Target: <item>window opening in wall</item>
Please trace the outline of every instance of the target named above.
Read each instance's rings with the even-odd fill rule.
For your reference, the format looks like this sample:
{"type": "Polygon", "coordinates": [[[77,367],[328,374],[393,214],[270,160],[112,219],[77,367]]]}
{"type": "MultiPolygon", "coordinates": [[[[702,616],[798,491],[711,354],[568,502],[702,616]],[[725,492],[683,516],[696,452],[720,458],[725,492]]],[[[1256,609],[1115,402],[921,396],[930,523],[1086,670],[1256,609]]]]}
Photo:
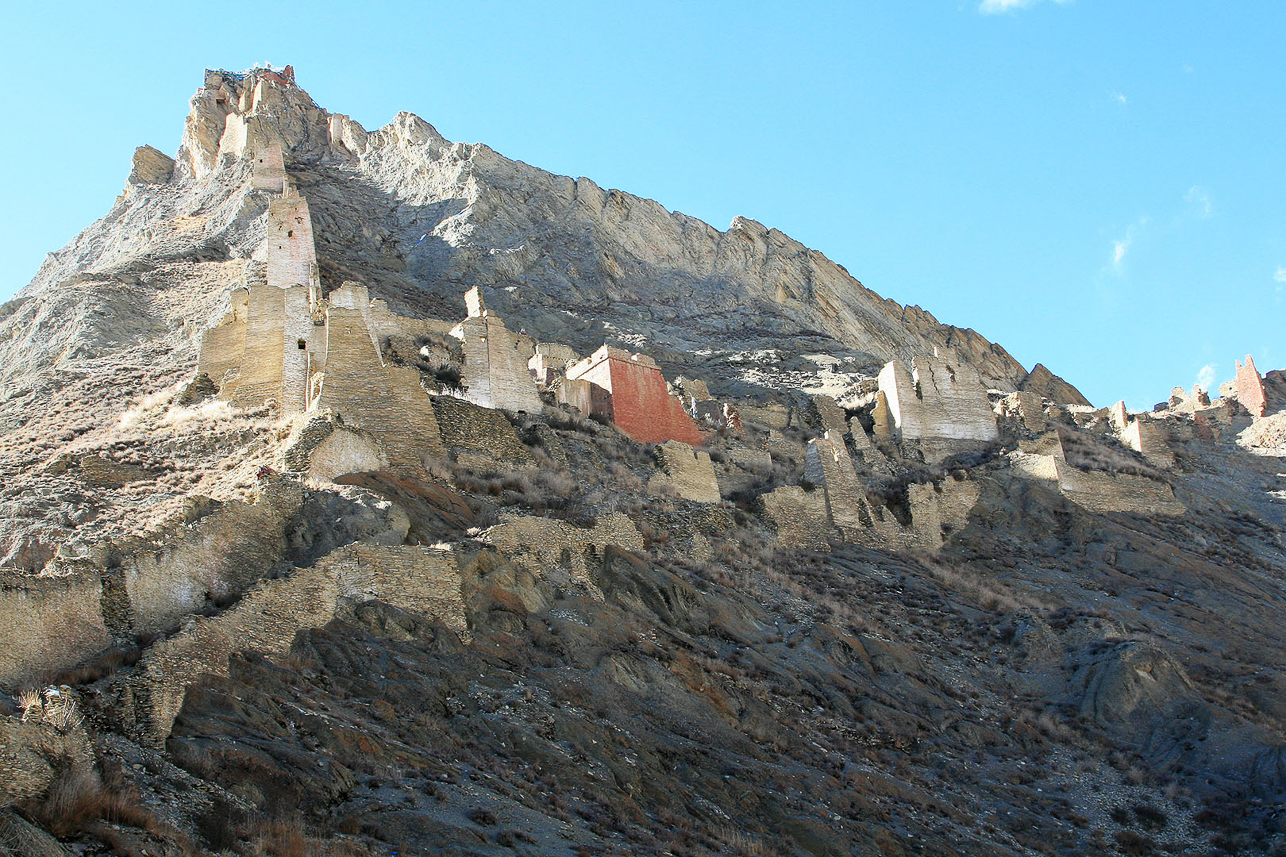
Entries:
{"type": "Polygon", "coordinates": [[[293,237],[293,230],[288,230],[288,234],[287,232],[288,237],[293,237]]]}
{"type": "Polygon", "coordinates": [[[300,350],[306,350],[306,341],[302,338],[297,340],[297,348],[300,350]]]}

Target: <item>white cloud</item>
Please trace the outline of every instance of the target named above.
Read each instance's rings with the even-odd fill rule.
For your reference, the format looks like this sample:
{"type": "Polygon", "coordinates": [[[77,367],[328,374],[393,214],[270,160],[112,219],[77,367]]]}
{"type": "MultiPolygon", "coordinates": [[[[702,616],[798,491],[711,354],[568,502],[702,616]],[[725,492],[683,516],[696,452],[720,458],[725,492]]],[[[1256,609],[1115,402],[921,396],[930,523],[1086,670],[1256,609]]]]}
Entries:
{"type": "Polygon", "coordinates": [[[1113,266],[1116,270],[1120,271],[1125,257],[1133,240],[1132,235],[1127,233],[1126,237],[1122,239],[1113,241],[1113,266]]]}
{"type": "Polygon", "coordinates": [[[1111,267],[1119,274],[1123,272],[1123,263],[1132,245],[1138,231],[1149,223],[1150,217],[1144,216],[1128,227],[1123,237],[1112,241],[1111,267]]]}
{"type": "Polygon", "coordinates": [[[1196,384],[1205,390],[1210,391],[1215,383],[1217,366],[1216,364],[1205,364],[1198,372],[1196,378],[1196,384]]]}
{"type": "Polygon", "coordinates": [[[1198,216],[1202,218],[1209,218],[1213,212],[1213,205],[1209,192],[1205,189],[1199,186],[1194,186],[1184,195],[1184,200],[1194,206],[1197,210],[1198,216]]]}
{"type": "Polygon", "coordinates": [[[1129,105],[1127,96],[1122,93],[1113,91],[1111,95],[1112,100],[1122,107],[1129,105]]]}
{"type": "MultiPolygon", "coordinates": [[[[1014,11],[1031,7],[1044,0],[981,0],[979,11],[984,14],[996,14],[1014,11]]],[[[1071,2],[1071,0],[1052,0],[1056,3],[1063,4],[1071,2]]]]}
{"type": "MultiPolygon", "coordinates": [[[[1286,266],[1279,266],[1275,271],[1273,279],[1279,283],[1286,283],[1286,266]]],[[[1278,290],[1280,291],[1280,286],[1278,290]]]]}

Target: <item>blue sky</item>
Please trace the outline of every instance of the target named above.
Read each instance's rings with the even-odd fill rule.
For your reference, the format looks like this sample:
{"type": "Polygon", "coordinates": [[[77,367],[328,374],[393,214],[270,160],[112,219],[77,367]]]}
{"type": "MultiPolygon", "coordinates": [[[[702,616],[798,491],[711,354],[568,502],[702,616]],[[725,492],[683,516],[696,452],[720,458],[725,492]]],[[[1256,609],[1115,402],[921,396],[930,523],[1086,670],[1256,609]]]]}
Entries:
{"type": "Polygon", "coordinates": [[[1122,397],[1135,409],[1165,399],[1171,386],[1231,378],[1234,360],[1251,352],[1262,370],[1286,366],[1286,183],[1282,145],[1286,138],[1286,4],[1083,0],[886,1],[832,3],[452,3],[207,5],[70,3],[12,8],[0,37],[0,66],[8,82],[1,96],[0,175],[7,199],[0,211],[1,301],[26,284],[43,258],[108,209],[125,181],[133,148],[146,143],[173,154],[203,68],[293,63],[300,83],[323,106],[377,128],[401,109],[421,115],[451,140],[483,141],[509,157],[651,198],[723,228],[739,213],[780,229],[841,263],[870,289],[1001,342],[1026,367],[1042,361],[1102,406],[1122,397]]]}

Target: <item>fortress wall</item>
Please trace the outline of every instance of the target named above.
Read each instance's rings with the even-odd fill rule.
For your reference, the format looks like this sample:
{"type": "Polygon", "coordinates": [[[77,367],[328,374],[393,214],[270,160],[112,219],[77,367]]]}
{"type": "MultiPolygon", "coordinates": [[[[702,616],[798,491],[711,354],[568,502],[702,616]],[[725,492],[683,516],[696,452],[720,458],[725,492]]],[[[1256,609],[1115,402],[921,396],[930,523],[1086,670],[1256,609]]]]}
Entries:
{"type": "Polygon", "coordinates": [[[269,286],[285,287],[293,285],[312,286],[316,280],[316,260],[313,229],[307,200],[298,193],[273,200],[269,203],[267,245],[267,281],[269,286]]]}
{"type": "Polygon", "coordinates": [[[1139,416],[1121,432],[1121,440],[1128,446],[1141,454],[1152,465],[1162,467],[1172,467],[1174,463],[1174,456],[1167,443],[1165,432],[1157,422],[1144,416],[1139,416]]]}
{"type": "Polygon", "coordinates": [[[156,745],[163,744],[180,709],[187,687],[202,675],[228,676],[228,657],[237,652],[253,650],[269,654],[288,652],[298,631],[324,626],[335,617],[340,597],[360,602],[376,600],[435,619],[467,639],[467,627],[459,573],[452,553],[419,546],[379,546],[358,544],[339,549],[310,569],[296,569],[289,577],[262,581],[232,608],[214,618],[195,618],[181,633],[153,645],[144,656],[136,683],[137,697],[147,701],[143,719],[148,725],[148,738],[156,745]]]}
{"type": "MultiPolygon", "coordinates": [[[[279,143],[274,143],[259,150],[253,155],[251,185],[252,189],[281,193],[285,190],[286,174],[282,150],[279,143]]],[[[244,149],[246,140],[244,123],[237,117],[238,123],[241,127],[239,138],[239,149],[244,149]]],[[[225,137],[232,132],[234,114],[230,114],[225,137]]]]}
{"type": "Polygon", "coordinates": [[[722,499],[709,452],[694,450],[687,444],[677,441],[666,441],[657,447],[663,471],[650,478],[649,487],[669,486],[684,498],[695,502],[708,503],[718,503],[722,499]]]}
{"type": "Polygon", "coordinates": [[[450,551],[410,545],[383,546],[356,544],[341,549],[326,557],[320,564],[336,574],[339,595],[359,601],[379,600],[404,610],[435,619],[448,627],[463,639],[469,640],[469,633],[461,587],[461,579],[454,554],[450,551]]]}
{"type": "Polygon", "coordinates": [[[514,466],[531,464],[531,455],[527,447],[519,441],[512,425],[504,415],[494,410],[481,407],[465,400],[447,396],[437,396],[430,399],[440,432],[442,446],[447,450],[481,455],[497,462],[507,462],[514,466]]]}
{"type": "Polygon", "coordinates": [[[126,554],[120,572],[128,600],[128,621],[130,630],[137,634],[152,634],[178,624],[184,617],[202,610],[213,600],[231,599],[238,596],[266,574],[281,558],[285,547],[284,532],[287,521],[298,512],[303,499],[299,486],[289,483],[272,483],[265,486],[254,505],[232,500],[182,531],[179,538],[161,546],[121,545],[121,552],[126,554]]]}
{"type": "Polygon", "coordinates": [[[824,438],[810,440],[806,456],[805,473],[810,480],[824,489],[827,514],[832,525],[846,531],[859,531],[871,526],[870,514],[863,515],[867,505],[864,492],[859,483],[849,455],[842,441],[828,432],[824,438]]]}
{"type": "Polygon", "coordinates": [[[230,398],[233,390],[239,383],[240,372],[245,356],[246,323],[244,318],[231,314],[221,324],[204,331],[199,351],[197,372],[208,376],[220,390],[225,398],[230,398]]]}
{"type": "Polygon", "coordinates": [[[631,520],[624,513],[615,512],[598,519],[592,529],[580,528],[561,520],[532,516],[521,516],[508,519],[486,531],[482,537],[514,563],[541,577],[547,577],[550,571],[560,569],[568,572],[572,580],[601,597],[590,573],[591,564],[596,565],[608,544],[639,553],[644,550],[643,538],[631,520]]]}
{"type": "Polygon", "coordinates": [[[318,567],[296,571],[291,577],[261,582],[232,608],[217,617],[196,619],[179,634],[154,644],[141,660],[135,696],[146,703],[141,719],[147,724],[147,740],[162,747],[180,710],[187,687],[203,675],[228,676],[228,657],[239,651],[254,650],[269,654],[287,652],[300,629],[325,626],[334,616],[339,587],[333,570],[318,567]]]}
{"type": "Polygon", "coordinates": [[[602,388],[597,388],[588,379],[582,378],[577,379],[565,378],[560,381],[558,396],[559,402],[571,405],[587,416],[594,413],[594,395],[595,389],[602,390],[602,388]]]}
{"type": "Polygon", "coordinates": [[[306,398],[310,369],[315,327],[312,322],[308,289],[301,285],[283,290],[283,340],[280,346],[283,358],[281,410],[283,414],[302,413],[306,407],[306,398]]]}
{"type": "Polygon", "coordinates": [[[834,398],[824,395],[812,396],[811,406],[815,413],[820,429],[824,432],[833,432],[835,438],[841,438],[848,430],[848,421],[846,412],[838,404],[834,398]]]}
{"type": "Polygon", "coordinates": [[[326,328],[327,350],[326,372],[316,406],[330,409],[341,415],[346,423],[371,433],[387,453],[390,467],[396,470],[416,469],[422,466],[421,455],[425,452],[441,452],[441,442],[431,401],[420,385],[418,374],[415,369],[383,366],[360,311],[333,306],[328,310],[326,328]]]}
{"type": "Polygon", "coordinates": [[[285,290],[267,285],[253,285],[248,289],[245,345],[239,378],[232,392],[224,397],[241,408],[261,407],[266,399],[272,399],[281,402],[283,394],[283,346],[285,339],[285,290]]]}
{"type": "Polygon", "coordinates": [[[96,574],[83,574],[63,577],[11,577],[0,582],[0,687],[13,691],[24,681],[34,678],[43,671],[59,669],[87,658],[107,648],[111,642],[102,614],[102,581],[96,574]]]}
{"type": "Polygon", "coordinates": [[[767,516],[777,525],[778,543],[781,547],[814,550],[825,550],[829,548],[828,536],[830,532],[825,492],[820,489],[808,492],[797,486],[781,486],[761,496],[767,516]]]}
{"type": "Polygon", "coordinates": [[[877,383],[889,416],[876,413],[877,435],[891,436],[893,428],[906,440],[961,441],[965,443],[939,443],[926,449],[926,460],[933,461],[999,438],[998,426],[983,384],[977,372],[966,367],[954,367],[936,356],[915,358],[914,373],[909,373],[899,361],[892,361],[882,369],[877,383]]]}
{"type": "Polygon", "coordinates": [[[1130,512],[1142,514],[1174,516],[1185,513],[1185,507],[1174,497],[1173,490],[1169,485],[1140,476],[1127,474],[1113,474],[1100,471],[1083,471],[1055,459],[1060,490],[1069,500],[1093,512],[1130,512]]]}
{"type": "Polygon", "coordinates": [[[471,316],[456,326],[451,333],[463,341],[464,363],[462,379],[467,389],[466,399],[484,407],[539,413],[542,407],[535,383],[527,364],[532,354],[530,339],[509,331],[501,319],[493,315],[471,316]]]}
{"type": "Polygon", "coordinates": [[[1028,391],[1018,391],[1012,395],[1017,406],[1017,410],[1025,428],[1031,431],[1041,432],[1046,428],[1047,422],[1044,414],[1043,399],[1039,394],[1028,391]]]}
{"type": "Polygon", "coordinates": [[[923,405],[923,436],[964,440],[993,441],[999,437],[996,418],[988,399],[985,386],[976,370],[962,366],[953,366],[938,357],[916,357],[914,362],[916,380],[919,386],[923,405]]]}

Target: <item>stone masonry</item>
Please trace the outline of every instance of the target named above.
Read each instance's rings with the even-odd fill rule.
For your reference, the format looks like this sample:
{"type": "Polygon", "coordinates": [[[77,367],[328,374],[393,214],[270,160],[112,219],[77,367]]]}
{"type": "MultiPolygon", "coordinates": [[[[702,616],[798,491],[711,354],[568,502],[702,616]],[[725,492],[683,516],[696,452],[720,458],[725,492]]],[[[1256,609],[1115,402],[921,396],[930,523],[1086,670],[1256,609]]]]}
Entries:
{"type": "Polygon", "coordinates": [[[953,366],[935,353],[932,357],[917,357],[910,372],[898,360],[885,364],[877,383],[887,405],[892,430],[904,440],[920,441],[927,461],[933,463],[960,451],[975,448],[998,439],[999,433],[995,415],[988,400],[985,387],[976,371],[963,366],[953,366]]]}
{"type": "Polygon", "coordinates": [[[661,442],[675,439],[695,446],[701,444],[703,439],[695,424],[678,399],[670,395],[659,367],[651,358],[603,345],[592,355],[567,368],[567,380],[588,382],[587,397],[563,398],[584,412],[608,417],[626,434],[641,442],[661,442]]]}
{"type": "Polygon", "coordinates": [[[135,698],[145,703],[137,718],[146,725],[146,738],[156,746],[163,744],[181,707],[187,687],[202,674],[227,676],[229,656],[248,649],[271,654],[287,652],[298,631],[323,626],[334,618],[344,599],[350,602],[377,600],[436,619],[467,640],[467,631],[459,571],[452,553],[421,546],[350,545],[327,556],[311,569],[297,569],[288,577],[263,582],[232,608],[215,618],[193,618],[181,633],[153,645],[140,664],[140,675],[135,678],[135,698]]]}
{"type": "Polygon", "coordinates": [[[1261,417],[1265,415],[1266,409],[1266,398],[1262,379],[1255,366],[1252,356],[1247,353],[1244,364],[1237,361],[1235,382],[1239,401],[1253,417],[1261,417]]]}
{"type": "Polygon", "coordinates": [[[709,453],[701,450],[696,450],[681,441],[666,441],[657,447],[661,470],[650,479],[648,486],[654,488],[664,486],[671,488],[681,497],[695,502],[706,503],[718,503],[721,499],[719,487],[709,453]]]}
{"type": "Polygon", "coordinates": [[[462,380],[466,388],[465,399],[484,407],[540,413],[542,406],[528,363],[532,355],[530,340],[510,332],[500,318],[487,310],[479,288],[475,286],[466,295],[467,318],[452,328],[451,334],[462,341],[464,357],[462,380]]]}

